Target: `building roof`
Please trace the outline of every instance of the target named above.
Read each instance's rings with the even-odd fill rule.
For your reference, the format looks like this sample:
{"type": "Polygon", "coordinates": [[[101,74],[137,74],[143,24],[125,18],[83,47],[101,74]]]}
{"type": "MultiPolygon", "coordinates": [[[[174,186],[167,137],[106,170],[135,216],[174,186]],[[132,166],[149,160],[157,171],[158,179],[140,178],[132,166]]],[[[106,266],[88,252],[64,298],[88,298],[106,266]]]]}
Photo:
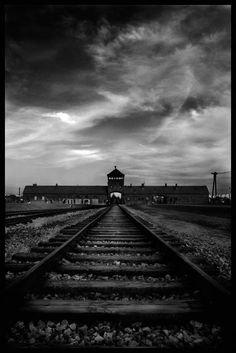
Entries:
{"type": "Polygon", "coordinates": [[[109,177],[124,177],[125,175],[119,171],[116,167],[115,165],[114,169],[115,168],[113,171],[106,175],[109,177]]]}
{"type": "Polygon", "coordinates": [[[69,195],[67,194],[76,195],[84,195],[88,194],[101,195],[106,195],[107,193],[107,187],[105,186],[71,186],[65,185],[67,186],[57,185],[52,186],[48,185],[26,185],[23,192],[24,195],[31,194],[37,195],[38,194],[42,195],[45,194],[57,194],[64,195],[62,194],[69,195]]]}
{"type": "MultiPolygon", "coordinates": [[[[36,185],[25,186],[23,193],[26,197],[27,194],[42,195],[52,194],[61,195],[77,195],[106,195],[107,193],[107,186],[84,186],[86,185],[78,186],[68,186],[56,185],[52,186],[48,185],[36,185]]],[[[206,186],[150,186],[124,186],[123,191],[123,195],[144,195],[151,194],[149,195],[181,194],[194,194],[209,195],[209,192],[206,186]]]]}
{"type": "Polygon", "coordinates": [[[178,187],[172,186],[124,186],[124,193],[125,195],[146,194],[158,195],[173,194],[177,194],[175,195],[182,194],[204,194],[209,195],[209,192],[206,186],[176,186],[178,187]]]}

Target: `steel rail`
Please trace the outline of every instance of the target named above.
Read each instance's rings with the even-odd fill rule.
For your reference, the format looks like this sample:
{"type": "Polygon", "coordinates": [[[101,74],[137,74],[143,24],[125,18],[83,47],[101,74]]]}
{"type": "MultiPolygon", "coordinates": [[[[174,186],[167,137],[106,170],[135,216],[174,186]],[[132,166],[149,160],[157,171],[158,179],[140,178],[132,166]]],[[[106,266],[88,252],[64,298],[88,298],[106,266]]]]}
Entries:
{"type": "Polygon", "coordinates": [[[5,225],[7,226],[14,225],[18,223],[22,223],[28,222],[38,217],[48,217],[63,214],[74,212],[91,209],[97,209],[102,207],[100,206],[96,207],[92,207],[76,208],[54,209],[43,210],[22,212],[11,214],[5,214],[5,225]]]}
{"type": "Polygon", "coordinates": [[[73,236],[63,243],[63,244],[47,255],[38,263],[33,266],[20,277],[13,282],[8,285],[5,289],[5,294],[6,298],[10,296],[15,296],[17,292],[20,298],[26,291],[28,289],[38,280],[39,276],[43,274],[43,273],[51,268],[55,262],[62,258],[65,252],[75,243],[79,236],[80,236],[88,229],[96,223],[109,211],[111,207],[109,206],[104,210],[94,219],[87,224],[73,236]]]}
{"type": "MultiPolygon", "coordinates": [[[[29,316],[34,318],[41,314],[44,318],[44,315],[51,317],[52,313],[56,315],[67,315],[69,312],[69,315],[73,314],[77,318],[88,318],[88,320],[101,317],[99,315],[109,315],[110,318],[114,317],[116,320],[116,314],[118,318],[117,320],[124,319],[126,314],[129,321],[131,317],[133,318],[136,314],[143,318],[141,311],[143,310],[138,305],[133,307],[128,304],[109,302],[104,302],[102,307],[100,302],[96,303],[95,301],[89,299],[85,302],[81,303],[76,299],[72,305],[70,301],[67,303],[62,300],[61,301],[63,305],[58,309],[58,300],[55,306],[55,302],[48,303],[43,300],[40,309],[39,306],[39,301],[32,301],[32,303],[26,301],[26,305],[20,308],[19,313],[24,314],[27,318],[27,311],[29,316]],[[113,306],[109,307],[111,303],[113,306]]],[[[206,274],[184,256],[180,254],[172,247],[146,226],[138,219],[129,212],[125,207],[121,206],[121,209],[128,218],[143,232],[144,236],[146,235],[151,241],[152,238],[154,247],[155,248],[157,244],[163,251],[165,257],[167,254],[167,259],[172,262],[178,265],[179,264],[181,268],[185,270],[185,272],[193,274],[189,279],[190,281],[198,278],[198,283],[201,283],[200,290],[207,279],[206,274]],[[204,274],[204,280],[200,280],[202,273],[204,274]],[[196,269],[200,270],[200,274],[198,270],[196,274],[196,269]],[[190,262],[192,266],[188,267],[190,262]]],[[[38,272],[38,275],[42,274],[46,270],[65,253],[70,247],[72,245],[78,240],[78,236],[84,232],[87,234],[86,230],[92,231],[89,228],[94,226],[110,209],[112,207],[108,207],[97,216],[94,220],[90,222],[77,233],[69,239],[70,241],[69,246],[67,240],[63,245],[65,246],[67,243],[67,247],[61,255],[60,253],[59,257],[54,259],[52,263],[49,260],[49,267],[47,266],[38,272]]],[[[105,348],[113,351],[122,352],[127,349],[126,347],[104,346],[97,346],[99,345],[93,347],[89,346],[83,348],[87,351],[92,351],[105,348]]],[[[151,304],[144,310],[149,309],[145,313],[150,326],[151,319],[154,314],[154,309],[157,310],[155,319],[162,320],[159,309],[158,309],[151,304]]],[[[218,319],[218,314],[217,310],[214,310],[215,307],[211,305],[205,307],[205,302],[202,309],[207,311],[202,311],[203,315],[210,315],[210,318],[218,319]]],[[[82,349],[78,345],[74,346],[63,345],[58,346],[58,350],[65,351],[72,349],[82,349]]],[[[183,349],[179,348],[173,348],[164,349],[160,348],[160,352],[179,352],[183,349]]],[[[33,281],[23,283],[23,290],[31,287],[37,278],[33,278],[33,281]]],[[[112,290],[113,286],[112,287],[111,282],[103,281],[102,285],[105,290],[110,286],[110,290],[112,290]]],[[[64,267],[64,271],[68,272],[68,266],[70,266],[71,270],[74,271],[73,267],[77,267],[79,265],[70,264],[72,265],[58,265],[64,267]]],[[[128,350],[142,350],[146,348],[142,346],[133,348],[131,347],[127,347],[128,350]]],[[[159,351],[159,347],[148,347],[146,351],[159,351]]],[[[221,292],[220,296],[221,300],[223,298],[227,300],[228,296],[224,293],[228,291],[223,290],[223,295],[221,292]]],[[[220,347],[213,347],[213,352],[222,352],[222,346],[220,347]]],[[[23,347],[15,346],[17,349],[24,350],[30,348],[27,344],[23,347]]],[[[45,345],[45,348],[51,349],[57,351],[57,349],[54,345],[50,346],[45,345]]],[[[200,352],[202,349],[202,347],[197,347],[197,349],[194,347],[193,351],[200,352]]],[[[44,349],[40,343],[38,347],[33,347],[37,352],[37,349],[44,349]]],[[[12,285],[10,292],[16,294],[14,289],[14,285],[12,285]]],[[[210,289],[208,289],[208,294],[212,291],[213,294],[212,284],[211,282],[210,289]]],[[[167,320],[171,320],[175,318],[176,312],[167,320]]],[[[121,287],[128,287],[126,283],[121,283],[121,287]]],[[[194,314],[193,307],[191,307],[190,315],[194,314]]],[[[47,258],[52,256],[55,250],[46,257],[47,258]]],[[[223,351],[227,353],[227,347],[223,347],[223,351]]],[[[85,290],[90,290],[92,286],[88,284],[88,288],[85,290]]],[[[73,287],[79,287],[75,282],[73,287]]],[[[79,286],[84,288],[84,282],[79,286]]],[[[163,316],[165,307],[162,306],[163,316]]],[[[207,352],[211,352],[211,348],[209,347],[207,352]]],[[[92,269],[87,268],[87,272],[92,269]]],[[[68,284],[68,288],[71,288],[70,284],[68,284]]],[[[45,257],[40,263],[44,262],[45,257]]],[[[98,265],[95,269],[99,270],[98,265]]],[[[63,291],[64,289],[63,282],[62,285],[63,291]]],[[[63,246],[61,246],[56,250],[58,250],[63,246]]],[[[13,314],[17,314],[17,310],[13,314]]],[[[183,351],[187,351],[184,347],[183,351]]],[[[209,305],[212,302],[208,301],[209,305]]],[[[114,214],[113,219],[115,223],[114,214]]],[[[106,222],[107,225],[111,223],[106,222]]],[[[36,264],[34,267],[38,268],[36,264]]],[[[193,319],[192,315],[190,319],[193,319]]],[[[98,227],[101,225],[99,223],[98,227]]],[[[196,312],[198,315],[198,310],[196,312]]],[[[214,293],[215,296],[215,290],[214,293]]]]}
{"type": "Polygon", "coordinates": [[[82,205],[82,207],[75,207],[69,208],[71,207],[57,208],[39,209],[26,210],[16,211],[5,211],[5,217],[9,217],[23,215],[27,215],[45,213],[55,212],[74,211],[83,210],[87,209],[100,208],[104,207],[104,205],[82,205]]]}
{"type": "Polygon", "coordinates": [[[184,270],[191,275],[190,279],[197,282],[203,295],[205,295],[209,299],[214,299],[219,302],[224,304],[224,311],[226,307],[230,308],[232,299],[231,293],[222,286],[215,280],[207,274],[184,255],[179,252],[164,240],[145,225],[125,207],[120,205],[120,207],[125,214],[136,223],[139,228],[140,228],[147,234],[158,241],[158,243],[163,250],[170,256],[172,260],[176,262],[179,267],[184,270]]]}

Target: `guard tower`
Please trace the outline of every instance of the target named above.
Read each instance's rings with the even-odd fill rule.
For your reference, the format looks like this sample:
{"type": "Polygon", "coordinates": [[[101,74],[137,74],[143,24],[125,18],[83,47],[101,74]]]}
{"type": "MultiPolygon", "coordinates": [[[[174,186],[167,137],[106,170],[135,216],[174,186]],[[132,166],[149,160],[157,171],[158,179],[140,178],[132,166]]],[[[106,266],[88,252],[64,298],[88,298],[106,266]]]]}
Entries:
{"type": "Polygon", "coordinates": [[[115,166],[113,171],[108,174],[107,173],[108,183],[108,195],[110,198],[110,194],[115,192],[116,193],[120,193],[122,198],[123,189],[124,185],[124,179],[125,175],[118,170],[116,166],[115,166]]]}

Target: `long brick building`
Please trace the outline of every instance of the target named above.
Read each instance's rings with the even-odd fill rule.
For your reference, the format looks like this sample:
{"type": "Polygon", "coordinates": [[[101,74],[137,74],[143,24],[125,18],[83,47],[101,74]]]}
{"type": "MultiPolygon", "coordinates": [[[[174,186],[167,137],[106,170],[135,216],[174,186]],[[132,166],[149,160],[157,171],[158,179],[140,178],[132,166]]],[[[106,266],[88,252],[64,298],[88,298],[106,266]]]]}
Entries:
{"type": "Polygon", "coordinates": [[[45,185],[38,185],[36,184],[24,186],[23,196],[26,201],[37,200],[50,200],[59,201],[70,204],[87,204],[104,205],[110,202],[118,201],[128,205],[140,203],[151,204],[151,203],[184,204],[208,204],[209,196],[209,192],[206,186],[179,186],[176,184],[172,186],[166,184],[162,186],[147,186],[143,184],[136,186],[131,185],[127,186],[124,183],[125,175],[118,170],[115,165],[114,170],[107,175],[107,186],[63,186],[57,184],[53,186],[45,185]]]}

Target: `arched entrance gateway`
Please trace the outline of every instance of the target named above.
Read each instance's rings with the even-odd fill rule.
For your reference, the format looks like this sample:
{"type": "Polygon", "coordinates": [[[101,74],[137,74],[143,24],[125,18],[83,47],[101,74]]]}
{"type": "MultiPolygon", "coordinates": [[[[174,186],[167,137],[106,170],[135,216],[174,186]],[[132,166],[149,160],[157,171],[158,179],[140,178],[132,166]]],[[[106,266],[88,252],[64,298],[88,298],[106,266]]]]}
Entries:
{"type": "Polygon", "coordinates": [[[115,166],[113,171],[108,174],[107,173],[108,183],[108,198],[110,203],[124,203],[123,197],[124,185],[124,179],[125,175],[118,170],[116,166],[115,166]]]}
{"type": "Polygon", "coordinates": [[[167,199],[166,195],[162,194],[158,194],[160,195],[154,195],[153,198],[153,203],[160,204],[165,204],[167,203],[167,199]]]}
{"type": "Polygon", "coordinates": [[[119,204],[121,203],[122,195],[121,193],[117,192],[112,192],[114,193],[110,193],[110,202],[113,204],[119,204]]]}

